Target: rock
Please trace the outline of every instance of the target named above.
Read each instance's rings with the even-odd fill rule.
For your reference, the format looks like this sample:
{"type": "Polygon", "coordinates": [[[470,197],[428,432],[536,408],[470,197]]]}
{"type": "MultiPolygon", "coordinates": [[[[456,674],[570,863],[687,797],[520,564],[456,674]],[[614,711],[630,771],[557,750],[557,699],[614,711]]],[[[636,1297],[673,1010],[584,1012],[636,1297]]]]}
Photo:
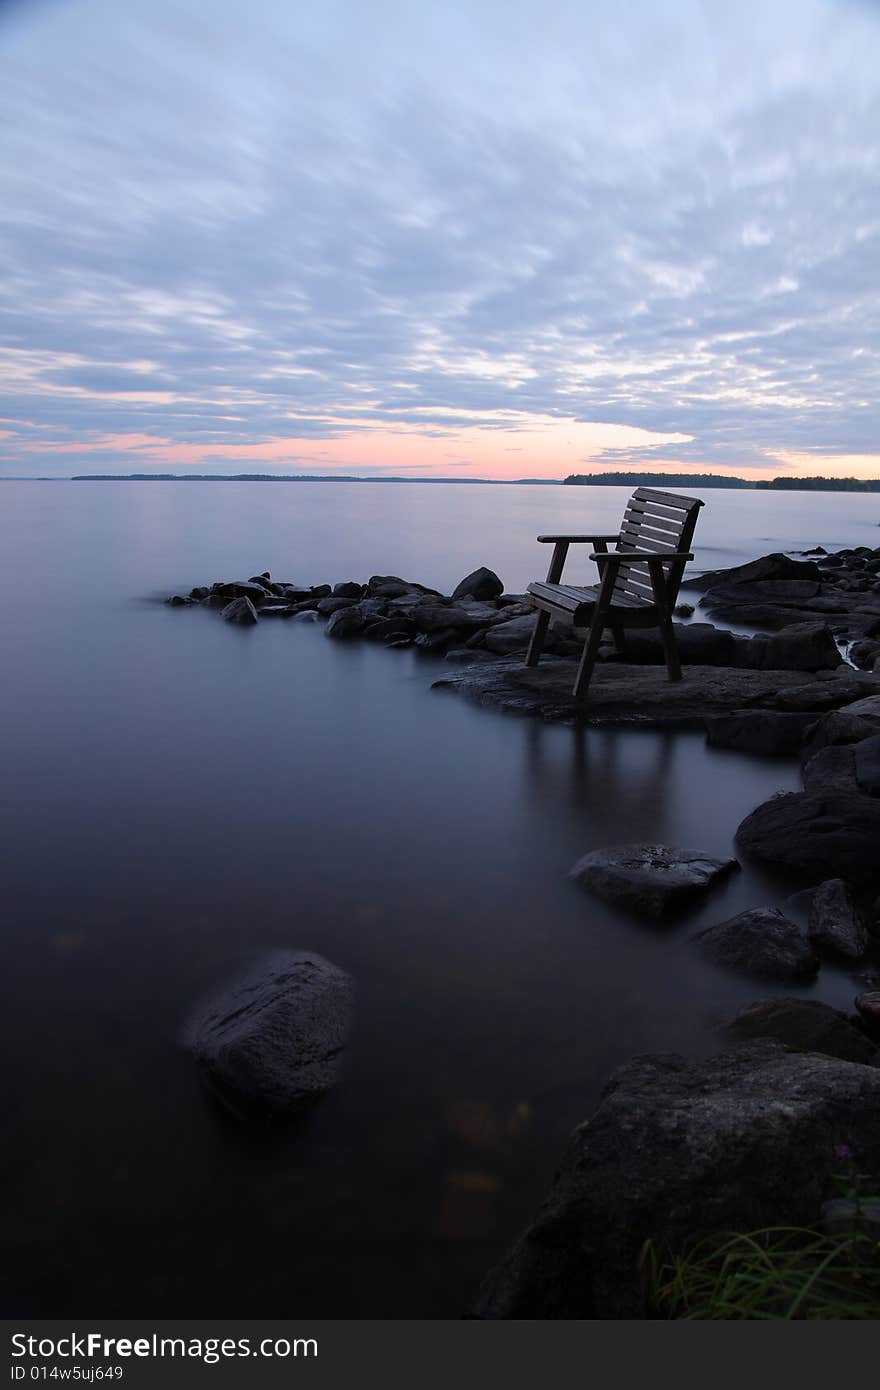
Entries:
{"type": "MultiPolygon", "coordinates": [[[[276,582],[272,587],[276,597],[282,598],[292,603],[298,603],[315,596],[311,588],[285,582],[276,582]]],[[[328,592],[329,594],[329,586],[324,586],[328,592]]],[[[323,597],[324,593],[317,596],[323,597]]]]}
{"type": "Polygon", "coordinates": [[[843,660],[830,629],[824,624],[816,622],[804,622],[785,627],[766,640],[766,645],[761,663],[762,670],[805,670],[816,671],[837,668],[843,660]]]}
{"type": "Polygon", "coordinates": [[[832,1146],[849,1145],[866,1172],[880,1169],[880,1070],[825,1056],[787,1052],[780,1043],[762,1038],[710,1059],[688,1060],[676,1056],[640,1057],[616,1071],[589,1121],[575,1130],[549,1193],[531,1226],[484,1283],[473,1313],[481,1318],[579,1319],[639,1319],[646,1315],[638,1271],[639,1253],[648,1238],[679,1251],[686,1243],[716,1232],[813,1224],[838,1166],[832,1146]]]}
{"type": "Polygon", "coordinates": [[[571,877],[606,902],[647,916],[660,917],[688,906],[704,895],[715,882],[738,865],[735,859],[719,860],[702,853],[653,844],[634,844],[595,850],[581,858],[571,870],[571,877]]]}
{"type": "Polygon", "coordinates": [[[359,607],[358,605],[341,607],[332,612],[326,626],[325,633],[328,637],[345,640],[360,635],[364,629],[364,616],[359,607]]]}
{"type": "Polygon", "coordinates": [[[853,748],[855,776],[858,787],[865,793],[874,797],[880,796],[880,735],[874,735],[857,743],[853,748]]]}
{"type": "Polygon", "coordinates": [[[259,617],[290,617],[295,616],[296,612],[295,606],[291,604],[264,604],[260,606],[259,617]]]}
{"type": "Polygon", "coordinates": [[[880,709],[876,716],[872,713],[855,713],[856,705],[868,705],[870,701],[858,701],[841,709],[833,710],[818,720],[809,740],[809,747],[812,752],[830,746],[857,743],[875,734],[880,732],[880,709]]]}
{"type": "Polygon", "coordinates": [[[248,582],[259,585],[265,588],[269,586],[271,582],[271,576],[270,572],[262,572],[261,574],[250,577],[248,582]]]}
{"type": "Polygon", "coordinates": [[[765,756],[789,756],[798,750],[802,743],[805,731],[815,723],[815,715],[810,712],[796,712],[756,709],[746,709],[708,717],[705,722],[708,744],[712,746],[765,756]]]}
{"type": "Polygon", "coordinates": [[[454,628],[444,628],[427,632],[420,633],[416,636],[414,644],[423,650],[437,652],[442,651],[452,643],[460,641],[460,633],[454,628]]]}
{"type": "Polygon", "coordinates": [[[868,934],[858,916],[849,887],[843,879],[828,879],[818,885],[813,893],[809,916],[809,938],[814,948],[820,955],[853,961],[861,960],[868,948],[868,934]]]}
{"type": "Polygon", "coordinates": [[[349,581],[335,584],[332,591],[332,596],[339,597],[351,598],[358,600],[363,596],[366,591],[365,586],[353,581],[349,581]]]}
{"type": "Polygon", "coordinates": [[[507,655],[527,648],[534,630],[536,616],[533,612],[530,616],[521,616],[494,625],[485,633],[484,644],[487,649],[501,655],[507,655]]]}
{"type": "Polygon", "coordinates": [[[449,628],[474,630],[481,625],[482,620],[469,614],[465,606],[439,603],[434,604],[424,603],[416,606],[412,611],[412,618],[418,631],[428,633],[449,628]]]}
{"type": "Polygon", "coordinates": [[[863,639],[856,642],[849,648],[848,655],[850,661],[858,668],[868,670],[872,669],[876,660],[880,655],[880,642],[873,639],[863,639]]]}
{"type": "Polygon", "coordinates": [[[845,1014],[819,1001],[783,997],[758,1001],[744,1006],[727,1026],[726,1031],[738,1041],[764,1037],[776,1039],[790,1049],[803,1052],[814,1052],[865,1065],[877,1065],[880,1060],[877,1050],[860,1030],[854,1027],[845,1014]]]}
{"type": "Polygon", "coordinates": [[[775,706],[781,709],[789,709],[799,711],[813,711],[818,715],[855,701],[866,694],[866,683],[864,678],[850,679],[846,676],[835,673],[834,678],[819,682],[814,681],[806,685],[780,691],[774,702],[775,706]]]}
{"type": "MultiPolygon", "coordinates": [[[[740,667],[759,664],[748,659],[749,639],[740,638],[727,630],[708,623],[674,624],[675,638],[683,665],[710,665],[740,667]]],[[[623,658],[626,662],[664,664],[666,659],[658,629],[631,629],[624,632],[625,652],[623,658]]]]}
{"type": "Polygon", "coordinates": [[[320,621],[317,611],[313,609],[307,609],[296,612],[293,616],[295,621],[309,623],[316,623],[320,621]]]}
{"type": "Polygon", "coordinates": [[[375,575],[370,577],[367,587],[368,595],[376,597],[393,598],[409,595],[414,596],[429,595],[437,598],[441,597],[437,591],[413,582],[403,580],[397,576],[383,576],[375,575]]]}
{"type": "Polygon", "coordinates": [[[220,615],[223,620],[237,625],[252,625],[258,622],[257,613],[249,598],[243,596],[234,599],[223,608],[220,615]]]}
{"type": "Polygon", "coordinates": [[[778,580],[817,580],[821,578],[821,572],[814,561],[797,561],[777,552],[726,570],[710,571],[698,576],[688,576],[680,587],[705,590],[722,583],[727,585],[778,580]]]}
{"type": "Polygon", "coordinates": [[[693,605],[686,603],[680,603],[675,606],[674,611],[675,616],[684,617],[689,617],[694,613],[695,609],[693,605]]]}
{"type": "Polygon", "coordinates": [[[813,793],[836,793],[846,795],[858,794],[858,788],[855,777],[855,764],[854,747],[850,745],[833,745],[822,749],[805,762],[802,769],[802,778],[805,791],[813,793]]]}
{"type": "Polygon", "coordinates": [[[793,980],[810,978],[817,972],[819,964],[806,935],[799,926],[776,908],[753,908],[700,932],[694,939],[703,953],[718,964],[766,979],[793,980]]]}
{"type": "Polygon", "coordinates": [[[351,597],[339,597],[329,596],[319,599],[316,606],[318,612],[325,617],[343,609],[353,607],[357,604],[358,600],[351,597]]]}
{"type": "Polygon", "coordinates": [[[367,640],[382,643],[386,645],[409,645],[415,637],[415,629],[412,622],[403,617],[376,617],[370,621],[364,630],[364,635],[367,640]]]}
{"type": "Polygon", "coordinates": [[[452,599],[456,600],[471,595],[475,600],[482,601],[493,599],[503,594],[503,585],[496,573],[485,567],[479,567],[463,579],[452,592],[452,599]]]}
{"type": "Polygon", "coordinates": [[[179,595],[173,595],[165,600],[166,604],[171,607],[188,606],[192,601],[191,597],[186,597],[179,595]]]}
{"type": "Polygon", "coordinates": [[[746,855],[761,862],[806,875],[810,882],[841,875],[859,884],[875,880],[880,872],[877,847],[880,842],[880,800],[858,794],[802,792],[778,795],[760,806],[743,820],[736,833],[736,841],[746,855]]]}
{"type": "Polygon", "coordinates": [[[212,592],[227,598],[235,598],[244,597],[249,599],[257,605],[267,598],[269,591],[261,584],[251,581],[226,581],[212,585],[212,592]]]}
{"type": "Polygon", "coordinates": [[[270,952],[242,978],[232,983],[198,1013],[186,1030],[186,1041],[206,1082],[220,1099],[238,1114],[262,1113],[275,1115],[294,1112],[329,1089],[336,1082],[340,1061],[351,1027],[352,981],[347,974],[316,953],[286,950],[270,952]]]}
{"type": "Polygon", "coordinates": [[[210,593],[210,589],[206,586],[196,586],[191,589],[189,597],[194,600],[199,601],[204,600],[210,593]]]}
{"type": "Polygon", "coordinates": [[[854,999],[854,1003],[857,1012],[869,1037],[880,1042],[880,991],[872,990],[862,993],[854,999]]]}

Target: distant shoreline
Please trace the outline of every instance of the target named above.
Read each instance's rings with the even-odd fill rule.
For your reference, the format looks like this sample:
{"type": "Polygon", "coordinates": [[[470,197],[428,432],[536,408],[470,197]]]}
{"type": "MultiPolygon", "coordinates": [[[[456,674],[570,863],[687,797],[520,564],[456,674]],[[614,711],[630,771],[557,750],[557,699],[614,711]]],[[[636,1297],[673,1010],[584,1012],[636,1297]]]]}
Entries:
{"type": "Polygon", "coordinates": [[[796,478],[778,477],[771,480],[749,480],[730,475],[692,474],[665,474],[612,472],[592,475],[570,475],[562,479],[497,479],[450,477],[413,478],[394,476],[260,474],[92,474],[57,477],[12,475],[0,477],[0,481],[52,482],[75,481],[219,483],[227,482],[314,483],[379,483],[462,484],[474,486],[588,486],[651,487],[662,489],[684,488],[805,492],[880,493],[880,479],[830,478],[820,476],[796,478]]]}

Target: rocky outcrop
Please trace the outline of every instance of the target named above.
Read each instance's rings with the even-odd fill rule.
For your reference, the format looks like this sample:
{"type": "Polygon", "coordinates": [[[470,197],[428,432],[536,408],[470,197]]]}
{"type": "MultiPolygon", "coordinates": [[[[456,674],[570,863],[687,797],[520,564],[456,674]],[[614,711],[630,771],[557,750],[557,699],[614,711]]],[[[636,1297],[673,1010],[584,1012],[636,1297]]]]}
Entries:
{"type": "Polygon", "coordinates": [[[638,1273],[639,1252],[648,1238],[675,1249],[700,1236],[728,1230],[748,1231],[771,1225],[809,1225],[817,1220],[822,1200],[831,1192],[835,1145],[848,1145],[867,1172],[880,1169],[880,1069],[825,1056],[789,1052],[778,1042],[760,1039],[717,1057],[693,1062],[674,1056],[636,1058],[614,1074],[594,1115],[573,1134],[551,1190],[530,1227],[484,1283],[473,1312],[481,1318],[626,1319],[645,1315],[638,1273]]]}
{"type": "Polygon", "coordinates": [[[725,1029],[729,1036],[739,1042],[757,1038],[773,1038],[796,1052],[814,1052],[865,1065],[880,1065],[880,1053],[863,1031],[854,1026],[844,1013],[820,1001],[797,998],[777,997],[751,1003],[742,1007],[725,1029]]]}
{"type": "Polygon", "coordinates": [[[708,717],[705,722],[708,745],[741,752],[772,757],[789,756],[799,750],[806,732],[814,726],[816,719],[815,713],[757,709],[745,709],[708,717]]]}
{"type": "Polygon", "coordinates": [[[702,853],[653,844],[636,844],[606,848],[590,852],[578,861],[570,872],[572,878],[604,901],[643,915],[658,918],[687,907],[705,895],[715,882],[738,866],[735,859],[720,860],[702,853]]]}
{"type": "Polygon", "coordinates": [[[329,1089],[336,1081],[342,1053],[350,1031],[353,985],[348,975],[316,953],[301,951],[275,951],[262,958],[249,972],[222,991],[195,1015],[185,1030],[185,1042],[195,1058],[203,1078],[217,1098],[238,1115],[286,1115],[297,1111],[329,1089]]]}
{"type": "Polygon", "coordinates": [[[818,972],[819,964],[806,933],[778,909],[761,907],[748,910],[699,932],[694,939],[701,952],[720,965],[759,978],[785,981],[810,979],[818,972]]]}

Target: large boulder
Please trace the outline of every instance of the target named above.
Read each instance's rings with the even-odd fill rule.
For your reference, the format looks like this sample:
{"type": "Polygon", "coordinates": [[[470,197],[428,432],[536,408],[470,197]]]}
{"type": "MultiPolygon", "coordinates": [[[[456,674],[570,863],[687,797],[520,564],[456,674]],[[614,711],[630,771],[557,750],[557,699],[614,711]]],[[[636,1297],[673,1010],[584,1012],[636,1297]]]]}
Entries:
{"type": "Polygon", "coordinates": [[[467,608],[459,604],[438,603],[421,603],[414,607],[411,614],[412,619],[419,632],[428,633],[450,628],[460,630],[472,631],[483,625],[483,619],[470,613],[467,608]]]}
{"type": "Polygon", "coordinates": [[[479,601],[486,601],[496,598],[502,594],[504,589],[503,583],[494,571],[485,567],[480,567],[468,575],[457,585],[452,594],[453,601],[469,595],[479,601]]]}
{"type": "Polygon", "coordinates": [[[815,581],[821,579],[821,571],[815,561],[796,561],[778,551],[745,564],[718,571],[709,571],[697,576],[689,575],[681,586],[707,590],[720,584],[728,585],[783,580],[815,581]]]}
{"type": "Polygon", "coordinates": [[[866,1065],[876,1065],[880,1060],[877,1049],[860,1029],[853,1026],[845,1014],[820,1001],[786,997],[777,997],[746,1004],[726,1027],[726,1032],[738,1042],[763,1037],[776,1039],[790,1049],[802,1052],[815,1052],[866,1065]]]}
{"type": "Polygon", "coordinates": [[[778,795],[758,807],[743,820],[736,833],[736,840],[744,853],[757,861],[804,875],[814,884],[822,879],[842,876],[859,884],[875,882],[880,878],[880,800],[863,795],[832,792],[803,792],[778,795]]]}
{"type": "Polygon", "coordinates": [[[339,607],[331,613],[326,626],[325,632],[328,637],[345,640],[362,635],[364,628],[365,618],[360,605],[339,607]]]}
{"type": "Polygon", "coordinates": [[[258,618],[256,610],[248,597],[242,596],[234,599],[223,608],[220,615],[222,619],[230,623],[240,625],[252,625],[258,623],[258,618]]]}
{"type": "Polygon", "coordinates": [[[636,1058],[614,1074],[593,1117],[574,1132],[550,1191],[531,1226],[485,1282],[473,1312],[483,1318],[577,1319],[631,1319],[645,1316],[638,1270],[639,1253],[648,1238],[678,1250],[689,1241],[717,1232],[814,1223],[833,1186],[835,1144],[850,1147],[866,1172],[880,1169],[880,1069],[819,1055],[788,1052],[779,1042],[758,1039],[717,1057],[694,1061],[672,1056],[636,1058]]]}
{"type": "Polygon", "coordinates": [[[350,1031],[353,985],[349,975],[316,953],[281,949],[270,953],[203,1007],[189,1023],[184,1037],[208,1086],[222,1102],[239,1115],[261,1114],[276,1115],[295,1112],[330,1088],[336,1080],[343,1051],[350,1031]]]}
{"type": "Polygon", "coordinates": [[[856,744],[853,750],[855,778],[859,789],[865,793],[875,797],[880,796],[880,735],[874,735],[856,744]]]}
{"type": "Polygon", "coordinates": [[[760,656],[760,668],[766,670],[798,670],[811,671],[830,670],[839,666],[843,660],[830,628],[823,623],[812,621],[789,624],[764,640],[763,650],[760,656]]]}
{"type": "Polygon", "coordinates": [[[661,917],[686,907],[703,896],[714,883],[737,866],[735,859],[719,860],[703,853],[654,844],[632,844],[595,850],[582,857],[571,870],[571,877],[605,902],[646,916],[661,917]]]}
{"type": "Polygon", "coordinates": [[[779,909],[760,907],[742,912],[697,934],[695,941],[704,954],[720,965],[764,979],[787,980],[809,979],[817,973],[819,962],[806,935],[798,924],[786,917],[779,909]]]}
{"type": "Polygon", "coordinates": [[[246,581],[229,581],[219,582],[211,586],[211,592],[227,599],[238,598],[247,598],[258,604],[271,595],[271,590],[266,585],[251,580],[246,581]]]}
{"type": "Polygon", "coordinates": [[[862,993],[854,999],[855,1007],[865,1029],[869,1036],[880,1044],[880,990],[870,990],[862,993]]]}
{"type": "Polygon", "coordinates": [[[869,944],[867,930],[861,920],[848,885],[843,879],[835,878],[820,883],[812,894],[809,915],[809,936],[814,949],[821,955],[852,961],[860,960],[866,952],[869,944]]]}

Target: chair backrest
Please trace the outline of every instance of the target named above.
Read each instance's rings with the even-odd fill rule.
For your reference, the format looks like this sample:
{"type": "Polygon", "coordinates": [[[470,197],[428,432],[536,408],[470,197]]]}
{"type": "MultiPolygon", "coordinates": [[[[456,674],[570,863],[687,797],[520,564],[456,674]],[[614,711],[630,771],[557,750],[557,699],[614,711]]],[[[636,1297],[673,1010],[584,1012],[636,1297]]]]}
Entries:
{"type": "MultiPolygon", "coordinates": [[[[630,499],[624,515],[617,550],[622,553],[631,550],[656,553],[689,552],[702,500],[647,488],[637,488],[630,499]]],[[[655,602],[648,565],[642,561],[620,565],[614,595],[655,602]]],[[[675,602],[686,562],[682,561],[663,567],[670,604],[675,602]]]]}

